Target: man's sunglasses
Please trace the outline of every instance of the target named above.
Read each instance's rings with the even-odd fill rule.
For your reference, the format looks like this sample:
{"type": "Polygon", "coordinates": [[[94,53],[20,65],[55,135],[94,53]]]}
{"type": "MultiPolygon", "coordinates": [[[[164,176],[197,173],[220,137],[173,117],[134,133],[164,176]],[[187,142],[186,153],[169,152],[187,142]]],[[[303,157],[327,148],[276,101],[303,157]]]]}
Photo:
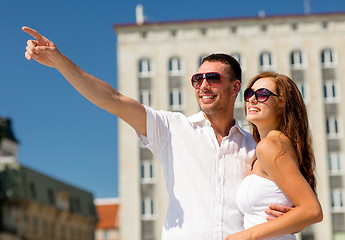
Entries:
{"type": "Polygon", "coordinates": [[[269,90],[265,88],[261,88],[255,91],[250,88],[247,88],[244,93],[244,100],[247,102],[249,102],[249,100],[254,94],[256,99],[259,102],[263,102],[267,101],[270,96],[274,96],[278,97],[279,96],[275,94],[269,90]]]}
{"type": "MultiPolygon", "coordinates": [[[[192,86],[195,88],[200,88],[204,79],[206,79],[206,80],[211,87],[216,87],[220,85],[222,81],[222,78],[225,78],[227,77],[223,77],[220,73],[216,72],[210,72],[206,73],[198,73],[193,75],[191,79],[192,86]]],[[[231,78],[226,78],[228,79],[230,79],[231,78]]]]}

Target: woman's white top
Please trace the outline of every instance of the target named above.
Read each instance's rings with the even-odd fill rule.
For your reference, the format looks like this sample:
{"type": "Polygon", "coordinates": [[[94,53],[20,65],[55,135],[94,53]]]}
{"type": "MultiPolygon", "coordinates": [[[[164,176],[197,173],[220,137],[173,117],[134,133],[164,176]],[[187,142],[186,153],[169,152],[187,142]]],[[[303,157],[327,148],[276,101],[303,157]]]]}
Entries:
{"type": "MultiPolygon", "coordinates": [[[[244,178],[238,190],[236,199],[238,207],[244,216],[244,228],[247,229],[262,223],[267,222],[266,218],[267,214],[263,211],[271,204],[277,204],[291,207],[293,206],[292,202],[288,199],[277,185],[272,181],[263,177],[253,174],[244,178]]],[[[270,240],[295,240],[296,238],[294,234],[289,234],[273,238],[270,238],[270,240]]]]}

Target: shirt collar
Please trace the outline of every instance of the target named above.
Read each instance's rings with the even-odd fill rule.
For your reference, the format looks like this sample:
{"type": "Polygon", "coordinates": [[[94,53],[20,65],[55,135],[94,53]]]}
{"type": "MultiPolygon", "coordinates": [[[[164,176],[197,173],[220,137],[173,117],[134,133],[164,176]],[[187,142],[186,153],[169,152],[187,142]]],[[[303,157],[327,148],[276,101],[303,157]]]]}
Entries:
{"type": "Polygon", "coordinates": [[[206,121],[208,122],[204,116],[203,112],[201,111],[197,113],[189,117],[188,117],[190,122],[192,122],[194,124],[201,123],[206,121]]]}
{"type": "MultiPolygon", "coordinates": [[[[189,117],[190,122],[195,126],[195,125],[202,124],[209,124],[207,125],[211,126],[211,124],[205,117],[202,111],[199,112],[189,117]]],[[[246,137],[248,136],[248,133],[241,128],[237,120],[235,119],[234,118],[235,122],[234,126],[229,130],[229,136],[232,128],[237,128],[240,133],[246,137]]]]}
{"type": "MultiPolygon", "coordinates": [[[[239,131],[240,133],[246,137],[248,136],[248,133],[241,128],[237,120],[235,119],[234,118],[235,121],[235,125],[232,127],[236,127],[239,131]]],[[[231,129],[230,130],[231,132],[231,129]]]]}

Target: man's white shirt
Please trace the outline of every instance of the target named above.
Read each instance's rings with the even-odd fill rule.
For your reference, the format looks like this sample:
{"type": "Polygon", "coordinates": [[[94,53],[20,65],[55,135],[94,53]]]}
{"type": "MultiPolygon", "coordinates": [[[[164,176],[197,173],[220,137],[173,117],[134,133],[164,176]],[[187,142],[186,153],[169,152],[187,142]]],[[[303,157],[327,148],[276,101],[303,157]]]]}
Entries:
{"type": "Polygon", "coordinates": [[[236,206],[236,193],[242,179],[246,176],[255,157],[255,151],[256,143],[252,136],[239,127],[238,122],[230,129],[228,136],[224,137],[220,145],[219,145],[213,129],[210,123],[201,112],[189,117],[179,113],[163,111],[156,111],[146,106],[147,120],[147,137],[138,134],[140,141],[161,161],[165,177],[167,190],[169,197],[169,205],[166,219],[163,227],[162,240],[223,240],[228,235],[243,230],[243,217],[236,206]]]}

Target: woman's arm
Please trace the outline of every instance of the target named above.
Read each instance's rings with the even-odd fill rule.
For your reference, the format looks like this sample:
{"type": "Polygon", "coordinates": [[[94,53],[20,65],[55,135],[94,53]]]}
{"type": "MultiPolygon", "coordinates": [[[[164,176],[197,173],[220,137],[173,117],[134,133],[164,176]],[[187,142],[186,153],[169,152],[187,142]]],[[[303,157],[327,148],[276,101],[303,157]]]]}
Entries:
{"type": "Polygon", "coordinates": [[[296,232],[312,224],[322,221],[323,217],[321,206],[315,194],[301,173],[297,164],[295,153],[290,141],[285,135],[277,132],[269,135],[265,139],[261,140],[257,147],[257,155],[260,166],[265,173],[269,176],[292,202],[295,207],[285,214],[277,218],[235,234],[229,235],[225,240],[245,240],[256,239],[254,240],[264,239],[296,232]]]}

